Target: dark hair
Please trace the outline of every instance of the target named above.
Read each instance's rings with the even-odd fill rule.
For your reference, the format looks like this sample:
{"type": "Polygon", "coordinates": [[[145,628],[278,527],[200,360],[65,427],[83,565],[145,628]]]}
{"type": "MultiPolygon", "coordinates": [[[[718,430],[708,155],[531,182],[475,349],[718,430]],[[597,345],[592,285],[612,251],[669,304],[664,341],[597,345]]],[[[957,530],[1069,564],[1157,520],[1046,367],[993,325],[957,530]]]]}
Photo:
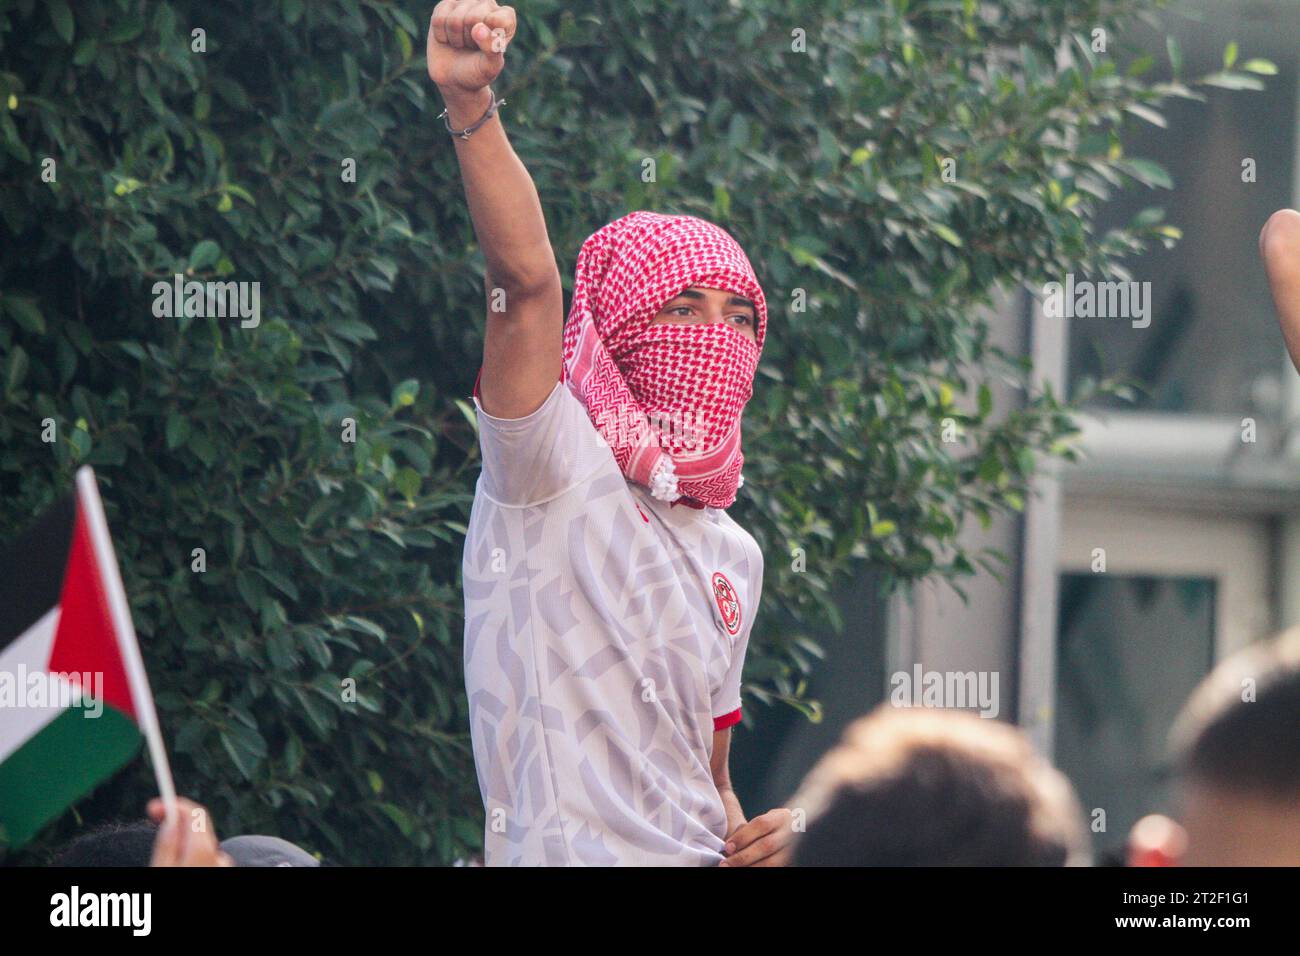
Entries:
{"type": "Polygon", "coordinates": [[[841,743],[817,764],[790,806],[808,813],[807,831],[796,839],[793,863],[800,866],[1052,866],[1087,862],[1088,846],[1079,806],[1067,779],[1037,754],[1023,733],[1006,724],[960,712],[919,709],[897,709],[885,705],[849,726],[841,743]]]}
{"type": "Polygon", "coordinates": [[[128,823],[114,822],[98,826],[76,837],[54,852],[49,865],[64,867],[146,867],[150,865],[157,829],[156,824],[148,821],[133,821],[128,823]]]}
{"type": "Polygon", "coordinates": [[[1170,734],[1173,764],[1181,776],[1226,789],[1290,801],[1300,798],[1300,628],[1294,628],[1272,641],[1255,645],[1226,659],[1201,683],[1181,712],[1170,734]]]}

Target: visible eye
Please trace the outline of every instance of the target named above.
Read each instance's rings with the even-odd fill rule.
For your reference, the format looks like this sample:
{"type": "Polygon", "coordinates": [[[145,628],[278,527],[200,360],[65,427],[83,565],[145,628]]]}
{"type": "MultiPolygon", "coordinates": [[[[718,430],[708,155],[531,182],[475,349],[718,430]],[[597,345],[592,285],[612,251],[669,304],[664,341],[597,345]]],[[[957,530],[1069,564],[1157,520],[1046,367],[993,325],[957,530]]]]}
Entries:
{"type": "Polygon", "coordinates": [[[752,324],[753,320],[751,316],[747,313],[737,313],[732,318],[736,320],[739,324],[746,325],[752,324]]]}

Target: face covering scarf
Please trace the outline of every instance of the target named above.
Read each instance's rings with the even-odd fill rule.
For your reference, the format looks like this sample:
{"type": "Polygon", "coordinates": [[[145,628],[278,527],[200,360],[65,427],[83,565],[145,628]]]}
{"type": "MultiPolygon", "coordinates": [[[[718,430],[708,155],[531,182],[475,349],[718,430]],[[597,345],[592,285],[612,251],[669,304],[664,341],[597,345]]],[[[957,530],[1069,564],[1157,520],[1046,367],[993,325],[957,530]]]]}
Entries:
{"type": "Polygon", "coordinates": [[[612,451],[625,476],[649,488],[654,497],[671,503],[685,496],[710,507],[726,508],[733,503],[742,479],[741,416],[749,398],[765,332],[767,313],[764,295],[744,251],[726,231],[697,217],[636,212],[623,216],[589,236],[578,256],[572,302],[563,337],[565,380],[612,451]],[[754,302],[756,342],[730,323],[652,324],[652,319],[666,303],[689,287],[720,289],[754,302]]]}

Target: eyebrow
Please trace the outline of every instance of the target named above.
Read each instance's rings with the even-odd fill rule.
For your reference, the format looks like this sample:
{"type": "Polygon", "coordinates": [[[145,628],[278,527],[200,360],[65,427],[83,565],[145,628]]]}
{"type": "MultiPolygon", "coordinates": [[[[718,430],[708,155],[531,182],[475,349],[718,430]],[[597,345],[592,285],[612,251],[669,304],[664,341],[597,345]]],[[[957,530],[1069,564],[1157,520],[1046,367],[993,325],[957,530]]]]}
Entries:
{"type": "MultiPolygon", "coordinates": [[[[733,295],[728,300],[728,305],[744,306],[756,311],[755,307],[753,302],[745,298],[733,295]]],[[[697,300],[702,300],[706,298],[704,294],[693,290],[688,289],[681,292],[676,298],[681,298],[685,297],[697,300]]]]}

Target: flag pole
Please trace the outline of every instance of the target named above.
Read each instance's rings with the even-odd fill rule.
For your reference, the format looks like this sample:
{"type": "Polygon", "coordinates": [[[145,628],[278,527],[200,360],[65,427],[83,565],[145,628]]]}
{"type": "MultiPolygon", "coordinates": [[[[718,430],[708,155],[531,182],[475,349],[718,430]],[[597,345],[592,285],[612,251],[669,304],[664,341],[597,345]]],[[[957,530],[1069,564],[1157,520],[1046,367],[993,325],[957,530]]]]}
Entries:
{"type": "Polygon", "coordinates": [[[88,527],[97,562],[103,570],[107,599],[116,639],[127,675],[134,707],[146,740],[156,779],[169,821],[175,821],[177,811],[175,789],[134,627],[93,470],[90,466],[82,466],[76,473],[78,500],[85,509],[88,527]]]}

